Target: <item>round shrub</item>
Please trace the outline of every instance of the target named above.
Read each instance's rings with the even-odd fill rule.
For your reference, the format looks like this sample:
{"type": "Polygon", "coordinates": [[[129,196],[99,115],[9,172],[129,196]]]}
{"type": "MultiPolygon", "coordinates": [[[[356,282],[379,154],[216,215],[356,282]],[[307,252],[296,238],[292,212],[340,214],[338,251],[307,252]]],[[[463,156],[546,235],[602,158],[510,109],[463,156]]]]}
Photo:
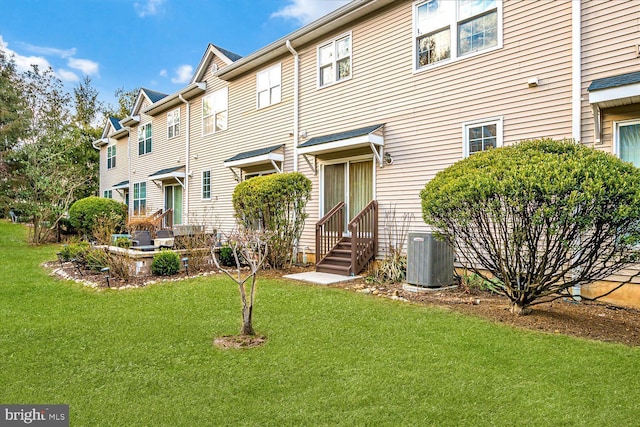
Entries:
{"type": "Polygon", "coordinates": [[[636,260],[638,256],[637,245],[640,241],[640,169],[609,154],[574,142],[543,139],[528,141],[471,155],[440,172],[421,191],[423,217],[433,230],[455,248],[460,262],[483,279],[495,283],[497,290],[511,300],[513,313],[524,314],[530,305],[569,295],[569,288],[609,277],[636,260]]]}
{"type": "Polygon", "coordinates": [[[229,246],[221,246],[219,253],[219,259],[222,266],[229,267],[235,267],[236,263],[232,248],[229,246]]]}
{"type": "Polygon", "coordinates": [[[154,256],[151,266],[151,270],[154,275],[163,276],[168,276],[176,274],[180,269],[180,259],[177,253],[173,251],[169,250],[163,250],[154,256]]]}
{"type": "Polygon", "coordinates": [[[115,227],[114,232],[120,232],[125,224],[127,212],[127,206],[112,199],[91,196],[77,201],[69,208],[69,218],[71,225],[78,229],[82,233],[90,237],[98,222],[107,218],[113,221],[115,227]]]}

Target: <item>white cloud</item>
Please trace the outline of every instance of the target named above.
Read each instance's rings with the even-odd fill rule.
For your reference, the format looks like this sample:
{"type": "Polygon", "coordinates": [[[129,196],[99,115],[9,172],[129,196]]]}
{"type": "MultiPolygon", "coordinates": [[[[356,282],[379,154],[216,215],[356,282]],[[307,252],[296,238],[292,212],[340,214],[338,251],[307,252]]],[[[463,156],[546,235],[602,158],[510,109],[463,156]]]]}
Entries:
{"type": "Polygon", "coordinates": [[[83,74],[88,75],[98,74],[99,69],[99,65],[97,62],[86,59],[69,58],[68,62],[68,66],[74,69],[80,70],[83,74]]]}
{"type": "Polygon", "coordinates": [[[147,0],[143,2],[138,2],[134,3],[134,8],[139,17],[152,16],[157,15],[160,11],[161,7],[166,0],[147,0]]]}
{"type": "Polygon", "coordinates": [[[178,83],[182,84],[187,83],[191,80],[193,73],[193,67],[190,65],[182,65],[177,68],[176,72],[175,77],[171,78],[172,83],[178,83]]]}
{"type": "Polygon", "coordinates": [[[270,18],[281,18],[294,20],[303,25],[305,25],[348,3],[351,0],[289,0],[290,4],[271,14],[270,18]]]}
{"type": "Polygon", "coordinates": [[[74,72],[67,70],[63,69],[59,69],[55,71],[55,75],[63,81],[68,82],[77,82],[81,79],[74,72]]]}
{"type": "Polygon", "coordinates": [[[76,48],[66,49],[62,49],[47,47],[37,46],[26,43],[19,43],[26,50],[34,53],[39,54],[46,56],[55,56],[63,58],[73,57],[76,53],[76,48]]]}
{"type": "Polygon", "coordinates": [[[9,44],[3,40],[2,36],[0,34],[0,49],[4,52],[7,57],[11,58],[15,61],[16,67],[18,71],[23,72],[28,71],[32,69],[32,65],[37,65],[41,71],[47,70],[50,66],[50,63],[44,57],[36,56],[27,56],[21,55],[9,48],[9,44]]]}
{"type": "Polygon", "coordinates": [[[168,75],[168,73],[166,69],[162,69],[161,71],[160,69],[159,75],[162,77],[167,77],[168,75]]]}

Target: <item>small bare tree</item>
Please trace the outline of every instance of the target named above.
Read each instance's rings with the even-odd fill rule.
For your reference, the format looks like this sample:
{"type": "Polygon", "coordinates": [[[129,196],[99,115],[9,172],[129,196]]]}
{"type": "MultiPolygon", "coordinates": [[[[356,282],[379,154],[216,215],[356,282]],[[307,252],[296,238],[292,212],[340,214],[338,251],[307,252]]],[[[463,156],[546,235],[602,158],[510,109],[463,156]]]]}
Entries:
{"type": "Polygon", "coordinates": [[[246,336],[255,336],[255,331],[252,323],[253,308],[255,296],[255,291],[257,283],[257,274],[263,264],[267,258],[268,252],[268,240],[269,236],[265,232],[258,230],[252,230],[245,228],[235,229],[235,230],[228,234],[223,234],[232,250],[236,265],[236,272],[222,267],[216,255],[216,245],[211,245],[211,255],[216,267],[231,279],[238,285],[242,306],[242,326],[240,334],[246,336]],[[248,274],[243,279],[242,274],[242,265],[248,266],[248,274]]]}

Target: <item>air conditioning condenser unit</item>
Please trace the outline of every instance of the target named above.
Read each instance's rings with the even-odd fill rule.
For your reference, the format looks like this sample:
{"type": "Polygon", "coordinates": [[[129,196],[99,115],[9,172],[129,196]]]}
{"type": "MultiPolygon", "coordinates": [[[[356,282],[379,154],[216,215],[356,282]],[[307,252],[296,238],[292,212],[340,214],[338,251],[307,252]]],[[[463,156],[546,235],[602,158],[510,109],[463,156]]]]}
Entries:
{"type": "Polygon", "coordinates": [[[444,242],[436,240],[432,233],[411,232],[408,235],[408,243],[407,274],[406,279],[409,284],[425,287],[441,287],[451,285],[454,281],[454,254],[452,248],[444,242]]]}

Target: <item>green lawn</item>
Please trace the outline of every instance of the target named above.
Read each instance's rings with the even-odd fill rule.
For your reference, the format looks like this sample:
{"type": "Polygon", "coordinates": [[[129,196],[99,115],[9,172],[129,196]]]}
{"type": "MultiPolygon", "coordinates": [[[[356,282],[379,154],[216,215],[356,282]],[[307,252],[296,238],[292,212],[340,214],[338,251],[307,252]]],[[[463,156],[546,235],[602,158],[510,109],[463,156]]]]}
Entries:
{"type": "Polygon", "coordinates": [[[97,291],[49,277],[38,264],[55,258],[56,246],[31,247],[24,244],[24,227],[0,221],[0,403],[43,404],[70,404],[71,426],[203,426],[226,425],[272,426],[399,425],[514,425],[533,426],[562,425],[625,426],[638,424],[640,393],[640,349],[514,329],[442,310],[411,305],[338,290],[266,279],[259,282],[255,315],[255,329],[269,338],[264,347],[247,350],[220,350],[211,345],[214,336],[236,333],[240,325],[240,309],[236,287],[225,277],[209,277],[124,291],[97,291]]]}

